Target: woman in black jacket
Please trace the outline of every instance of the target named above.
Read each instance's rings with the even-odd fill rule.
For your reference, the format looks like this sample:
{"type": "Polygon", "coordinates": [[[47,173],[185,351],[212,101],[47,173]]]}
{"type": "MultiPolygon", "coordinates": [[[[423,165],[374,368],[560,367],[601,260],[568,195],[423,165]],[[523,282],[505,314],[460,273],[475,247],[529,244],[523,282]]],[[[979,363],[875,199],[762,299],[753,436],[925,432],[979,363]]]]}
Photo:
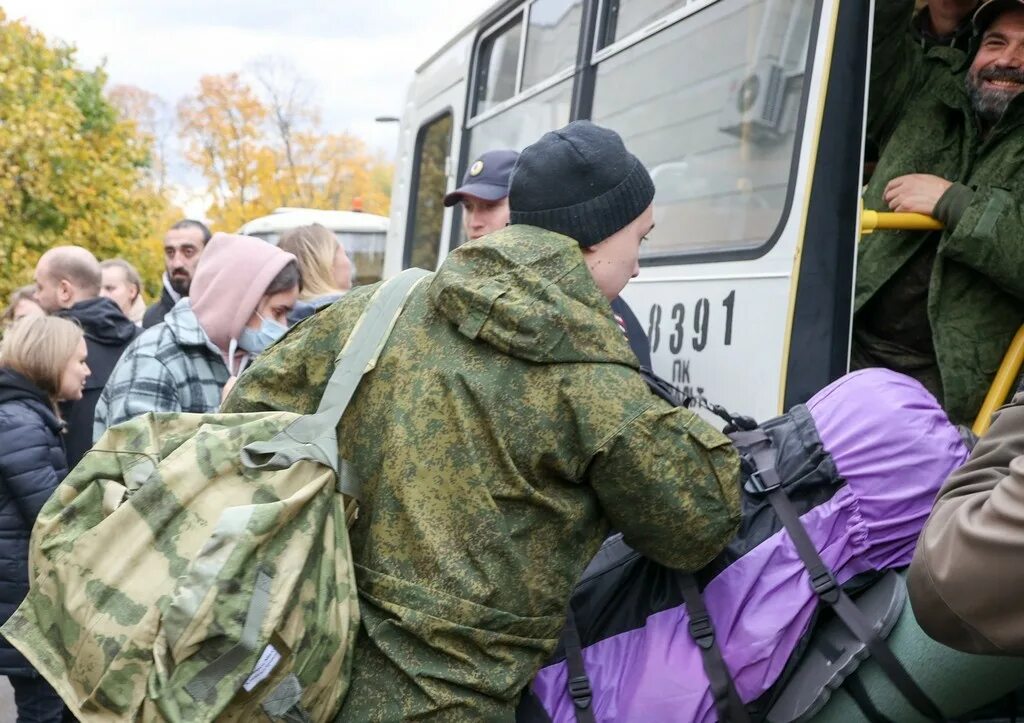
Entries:
{"type": "MultiPolygon", "coordinates": [[[[28,593],[28,554],[31,529],[41,508],[68,471],[62,435],[64,426],[57,413],[57,402],[79,399],[90,371],[86,363],[87,353],[82,331],[75,323],[55,317],[36,316],[19,320],[7,330],[0,345],[0,624],[5,623],[28,593]]],[[[60,722],[65,707],[58,695],[21,655],[0,636],[0,674],[8,676],[15,692],[19,723],[60,722]]]]}

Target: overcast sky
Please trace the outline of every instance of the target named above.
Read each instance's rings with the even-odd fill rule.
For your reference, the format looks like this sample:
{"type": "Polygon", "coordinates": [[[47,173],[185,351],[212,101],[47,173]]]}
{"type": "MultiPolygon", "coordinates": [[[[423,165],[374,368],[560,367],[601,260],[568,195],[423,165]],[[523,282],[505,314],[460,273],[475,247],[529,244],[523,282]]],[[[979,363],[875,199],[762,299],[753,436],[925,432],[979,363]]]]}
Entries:
{"type": "Polygon", "coordinates": [[[397,124],[375,124],[375,116],[400,114],[405,91],[416,67],[493,4],[493,0],[332,0],[212,0],[0,0],[0,5],[9,18],[20,18],[52,39],[59,39],[77,46],[79,64],[89,68],[105,61],[111,84],[132,84],[158,94],[173,106],[184,95],[195,92],[201,75],[238,71],[255,58],[269,55],[287,58],[301,74],[313,81],[315,102],[322,108],[324,127],[333,131],[348,130],[391,155],[397,139],[397,124]]]}

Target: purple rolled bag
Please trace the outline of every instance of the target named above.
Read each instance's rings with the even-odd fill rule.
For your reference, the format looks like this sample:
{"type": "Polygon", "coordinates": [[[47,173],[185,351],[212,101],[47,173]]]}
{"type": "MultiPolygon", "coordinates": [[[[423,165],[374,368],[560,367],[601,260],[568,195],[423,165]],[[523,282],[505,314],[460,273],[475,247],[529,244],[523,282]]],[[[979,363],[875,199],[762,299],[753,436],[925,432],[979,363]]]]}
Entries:
{"type": "MultiPolygon", "coordinates": [[[[821,444],[843,482],[827,500],[804,511],[799,518],[840,585],[861,573],[908,566],[919,534],[942,482],[967,459],[969,450],[933,396],[914,379],[884,369],[868,369],[848,374],[820,391],[806,405],[821,444]]],[[[756,700],[774,684],[814,620],[818,601],[809,585],[808,574],[785,530],[779,529],[705,582],[703,593],[724,658],[744,703],[756,700]]],[[[685,604],[651,613],[642,625],[604,638],[584,647],[583,656],[593,693],[592,708],[598,721],[713,721],[717,718],[699,650],[690,635],[685,604]]],[[[574,706],[566,691],[567,666],[564,659],[541,669],[531,687],[554,722],[575,723],[574,706]]]]}

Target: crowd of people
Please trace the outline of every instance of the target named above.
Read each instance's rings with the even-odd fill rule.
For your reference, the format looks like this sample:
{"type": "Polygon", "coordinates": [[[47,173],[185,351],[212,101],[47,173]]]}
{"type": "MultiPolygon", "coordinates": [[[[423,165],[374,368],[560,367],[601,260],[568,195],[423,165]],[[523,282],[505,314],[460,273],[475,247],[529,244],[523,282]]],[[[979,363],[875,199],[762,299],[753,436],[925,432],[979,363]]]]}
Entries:
{"type": "MultiPolygon", "coordinates": [[[[351,683],[341,715],[344,720],[408,720],[437,716],[505,719],[557,641],[572,586],[610,529],[619,530],[636,551],[668,567],[695,570],[710,561],[733,536],[740,521],[739,458],[729,439],[697,415],[651,394],[642,375],[651,373],[650,349],[643,330],[619,293],[640,272],[639,249],[653,226],[654,183],[643,165],[611,130],[578,120],[522,150],[492,150],[473,160],[444,205],[460,204],[467,239],[411,298],[373,375],[369,375],[339,427],[340,453],[357,467],[366,497],[352,537],[363,614],[351,683]]],[[[161,297],[146,309],[138,272],[124,259],[100,260],[75,245],[52,248],[39,259],[33,285],[17,290],[10,299],[0,356],[0,550],[14,574],[0,582],[0,621],[10,614],[27,591],[27,548],[32,522],[49,493],[112,425],[149,412],[315,411],[339,349],[369,296],[351,289],[351,261],[331,231],[316,225],[291,230],[274,246],[252,237],[209,231],[200,221],[182,220],[167,231],[161,297]]],[[[1024,311],[1020,152],[1024,137],[1024,1],[932,0],[911,22],[912,2],[878,2],[867,135],[878,155],[864,193],[865,207],[932,214],[945,226],[938,232],[881,231],[860,243],[851,367],[885,367],[915,378],[940,401],[953,422],[970,423],[1024,311]]],[[[935,638],[968,651],[1024,654],[1018,575],[987,577],[988,560],[1014,561],[1024,541],[1016,406],[992,427],[1015,443],[989,443],[944,487],[909,574],[915,612],[935,638]]],[[[25,720],[59,720],[60,700],[18,654],[0,639],[0,673],[10,676],[25,720]]]]}
{"type": "MultiPolygon", "coordinates": [[[[141,278],[135,268],[122,258],[98,261],[88,249],[75,246],[53,247],[40,257],[35,270],[35,284],[15,290],[5,311],[0,364],[0,561],[7,562],[13,575],[0,581],[0,618],[7,619],[28,590],[27,554],[31,526],[45,500],[109,426],[147,412],[216,412],[231,381],[256,356],[285,333],[289,325],[345,294],[352,282],[347,253],[333,233],[320,225],[298,228],[283,237],[279,248],[253,237],[211,233],[202,222],[186,219],[169,228],[164,241],[166,266],[160,299],[147,308],[143,302],[141,278]]],[[[63,708],[58,697],[18,653],[0,637],[0,672],[12,681],[21,720],[59,721],[63,708]]]]}

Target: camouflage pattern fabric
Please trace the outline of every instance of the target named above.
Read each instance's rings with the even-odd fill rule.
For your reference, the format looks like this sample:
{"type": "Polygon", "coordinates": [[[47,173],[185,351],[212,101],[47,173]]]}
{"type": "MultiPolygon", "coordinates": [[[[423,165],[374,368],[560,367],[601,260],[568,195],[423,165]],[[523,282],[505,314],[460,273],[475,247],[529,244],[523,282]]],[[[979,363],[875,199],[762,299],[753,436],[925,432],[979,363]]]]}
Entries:
{"type": "MultiPolygon", "coordinates": [[[[933,174],[962,185],[972,200],[956,217],[948,218],[939,242],[928,291],[928,313],[941,380],[941,402],[954,423],[972,423],[1010,341],[1024,319],[1024,242],[1024,97],[1016,97],[998,123],[984,136],[969,102],[964,83],[969,58],[956,48],[936,47],[925,52],[915,44],[906,30],[913,11],[913,0],[875,2],[875,30],[867,132],[881,150],[880,160],[864,194],[864,208],[889,211],[882,197],[886,184],[895,177],[912,173],[933,174]]],[[[864,237],[859,244],[855,308],[859,312],[887,281],[906,265],[926,240],[926,232],[883,230],[864,237]]]]}
{"type": "Polygon", "coordinates": [[[242,467],[238,450],[250,441],[269,439],[297,417],[284,412],[261,415],[148,414],[109,430],[64,481],[40,512],[33,534],[30,563],[31,592],[1,631],[55,687],[76,717],[83,721],[135,720],[184,722],[271,720],[270,712],[324,721],[335,713],[346,690],[358,617],[343,495],[335,493],[336,476],[331,468],[305,460],[274,474],[242,467]],[[215,684],[196,687],[196,676],[217,660],[215,684]]]}
{"type": "MultiPolygon", "coordinates": [[[[637,371],[637,361],[573,239],[518,224],[467,244],[450,254],[428,286],[413,292],[374,371],[365,377],[338,428],[338,446],[363,483],[360,516],[350,531],[362,616],[350,688],[338,721],[511,720],[518,695],[556,646],[571,588],[612,525],[638,550],[667,566],[694,570],[706,564],[732,538],[739,521],[738,457],[725,437],[688,410],[675,408],[651,394],[637,371]]],[[[373,289],[357,289],[298,325],[245,371],[222,408],[228,412],[281,410],[304,413],[316,408],[338,351],[373,289]]]]}

